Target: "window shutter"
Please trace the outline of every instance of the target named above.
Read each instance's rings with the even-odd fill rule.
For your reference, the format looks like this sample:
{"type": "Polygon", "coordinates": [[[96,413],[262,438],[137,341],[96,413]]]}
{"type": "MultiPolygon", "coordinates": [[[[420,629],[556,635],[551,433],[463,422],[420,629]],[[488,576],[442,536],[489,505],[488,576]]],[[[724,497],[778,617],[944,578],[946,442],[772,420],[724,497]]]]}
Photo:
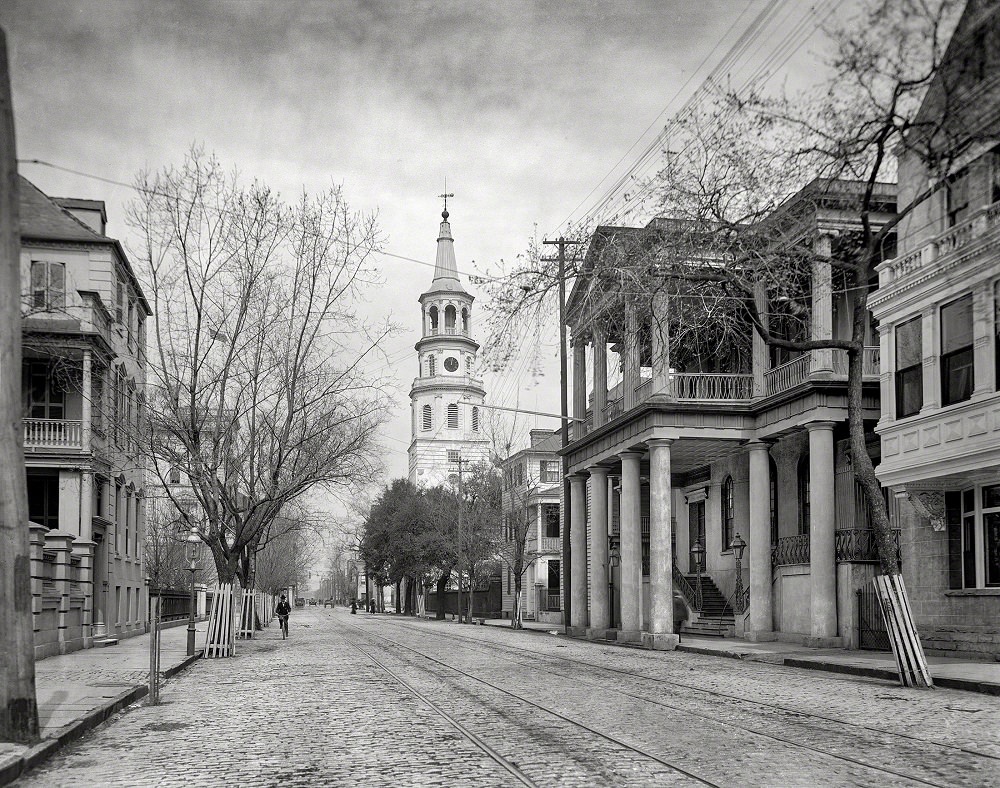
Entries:
{"type": "Polygon", "coordinates": [[[66,304],[65,295],[65,265],[62,263],[49,263],[49,270],[48,305],[51,307],[64,308],[66,304]]]}
{"type": "Polygon", "coordinates": [[[945,507],[947,528],[949,589],[959,589],[963,588],[962,547],[962,520],[961,493],[957,491],[945,491],[945,507]]]}
{"type": "Polygon", "coordinates": [[[31,303],[34,308],[45,308],[45,303],[47,271],[47,263],[39,261],[33,261],[31,264],[31,295],[32,299],[31,303]]]}

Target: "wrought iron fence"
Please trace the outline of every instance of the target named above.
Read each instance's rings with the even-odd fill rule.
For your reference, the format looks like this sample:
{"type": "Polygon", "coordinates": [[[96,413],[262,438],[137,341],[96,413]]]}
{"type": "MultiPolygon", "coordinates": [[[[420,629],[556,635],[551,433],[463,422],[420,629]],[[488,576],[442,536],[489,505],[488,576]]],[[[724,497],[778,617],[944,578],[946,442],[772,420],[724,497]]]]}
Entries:
{"type": "Polygon", "coordinates": [[[869,583],[857,590],[858,618],[858,648],[885,651],[891,650],[891,645],[880,606],[876,589],[873,584],[869,583]]]}

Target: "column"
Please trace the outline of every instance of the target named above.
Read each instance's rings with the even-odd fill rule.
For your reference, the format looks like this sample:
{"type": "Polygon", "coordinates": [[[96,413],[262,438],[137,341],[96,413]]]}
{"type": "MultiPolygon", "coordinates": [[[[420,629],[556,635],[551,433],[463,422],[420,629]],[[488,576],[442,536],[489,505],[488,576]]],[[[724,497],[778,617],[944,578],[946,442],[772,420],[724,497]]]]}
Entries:
{"type": "Polygon", "coordinates": [[[75,535],[57,530],[51,530],[45,536],[45,550],[55,554],[54,571],[54,580],[55,592],[58,599],[58,641],[59,653],[68,653],[67,632],[71,622],[71,596],[70,591],[72,542],[75,535]]]}
{"type": "Polygon", "coordinates": [[[921,412],[939,408],[941,399],[940,393],[941,383],[939,372],[938,334],[937,330],[938,324],[935,307],[931,306],[922,314],[921,325],[922,358],[923,362],[922,368],[923,402],[921,412]]]}
{"type": "Polygon", "coordinates": [[[634,309],[629,309],[627,314],[625,335],[622,343],[624,347],[622,384],[623,392],[623,413],[635,407],[637,403],[636,389],[639,385],[640,373],[638,331],[636,315],[634,309]]]}
{"type": "Polygon", "coordinates": [[[993,340],[995,330],[994,323],[993,282],[986,282],[976,287],[973,296],[973,323],[974,383],[973,398],[989,395],[996,390],[996,366],[994,361],[993,340]]]}
{"type": "Polygon", "coordinates": [[[595,429],[606,422],[605,411],[607,404],[607,340],[602,326],[596,326],[593,330],[593,425],[595,429]]]}
{"type": "Polygon", "coordinates": [[[672,501],[670,439],[653,439],[646,442],[650,451],[650,570],[651,616],[648,633],[643,633],[643,644],[655,649],[674,650],[680,638],[674,633],[673,610],[672,501]]]}
{"type": "Polygon", "coordinates": [[[627,451],[618,455],[622,463],[622,474],[620,502],[621,556],[621,629],[618,634],[618,641],[637,642],[641,641],[642,597],[640,468],[640,452],[627,451]]]}
{"type": "Polygon", "coordinates": [[[750,601],[748,635],[752,640],[770,640],[773,636],[772,591],[772,569],[770,535],[770,474],[768,445],[761,441],[754,440],[749,443],[749,483],[750,487],[749,536],[748,540],[750,601]]]}
{"type": "Polygon", "coordinates": [[[573,337],[573,403],[572,414],[574,418],[581,420],[573,422],[572,434],[577,441],[586,435],[586,426],[583,420],[586,416],[587,402],[586,379],[586,347],[585,338],[581,335],[573,337]]]}
{"type": "MultiPolygon", "coordinates": [[[[811,338],[815,340],[823,340],[832,338],[832,275],[830,261],[832,244],[830,235],[823,234],[818,236],[814,243],[814,258],[812,268],[812,289],[811,338]]],[[[811,350],[810,373],[832,374],[833,369],[832,349],[811,350]]]]}
{"type": "Polygon", "coordinates": [[[82,616],[83,640],[83,648],[90,648],[92,640],[92,625],[94,621],[94,584],[93,580],[95,551],[97,546],[95,542],[87,538],[78,538],[73,541],[73,553],[80,558],[78,583],[84,598],[82,616]]]}
{"type": "Polygon", "coordinates": [[[589,467],[591,485],[590,530],[589,556],[590,562],[591,594],[590,627],[588,636],[603,639],[610,624],[608,557],[608,469],[597,465],[589,467]]]}
{"type": "Polygon", "coordinates": [[[87,347],[83,350],[82,369],[82,387],[81,432],[82,446],[84,451],[91,451],[92,419],[92,398],[93,394],[92,377],[92,351],[87,347]]]}
{"type": "Polygon", "coordinates": [[[583,635],[587,624],[587,557],[586,534],[586,478],[580,474],[572,474],[570,478],[571,512],[570,534],[571,546],[571,608],[570,627],[572,631],[567,633],[576,636],[583,635]]]}
{"type": "Polygon", "coordinates": [[[543,514],[543,505],[539,502],[536,506],[536,517],[537,549],[541,554],[544,545],[543,538],[544,533],[543,514]]]}
{"type": "MultiPolygon", "coordinates": [[[[763,396],[765,392],[765,373],[770,368],[768,347],[758,331],[753,328],[752,333],[752,357],[753,391],[754,396],[763,396]]],[[[755,282],[754,287],[754,300],[756,309],[765,328],[768,328],[767,315],[767,303],[766,288],[763,282],[755,282]]]]}
{"type": "Polygon", "coordinates": [[[894,379],[895,361],[895,349],[894,326],[881,325],[879,329],[880,369],[880,417],[879,424],[885,424],[894,420],[895,412],[895,383],[894,379]]]}
{"type": "Polygon", "coordinates": [[[669,393],[669,378],[670,356],[669,347],[670,343],[668,317],[668,308],[664,294],[656,294],[653,299],[651,322],[652,380],[652,394],[659,394],[669,393]]]}
{"type": "Polygon", "coordinates": [[[836,569],[835,552],[834,446],[832,422],[815,422],[807,425],[809,433],[810,505],[811,636],[816,640],[829,640],[837,637],[836,569]]]}

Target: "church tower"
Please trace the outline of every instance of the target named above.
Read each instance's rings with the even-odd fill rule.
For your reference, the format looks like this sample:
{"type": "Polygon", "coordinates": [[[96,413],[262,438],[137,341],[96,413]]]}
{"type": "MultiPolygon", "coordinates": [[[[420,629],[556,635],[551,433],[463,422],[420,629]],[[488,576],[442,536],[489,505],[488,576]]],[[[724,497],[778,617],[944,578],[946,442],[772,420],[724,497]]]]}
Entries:
{"type": "Polygon", "coordinates": [[[479,346],[473,337],[473,296],[465,291],[459,280],[446,196],[438,237],[434,276],[429,288],[419,298],[422,316],[422,335],[415,345],[420,373],[411,386],[411,443],[409,449],[409,480],[422,488],[444,483],[459,470],[457,460],[460,456],[466,467],[489,459],[489,441],[484,432],[482,404],[485,396],[482,380],[474,377],[479,346]]]}

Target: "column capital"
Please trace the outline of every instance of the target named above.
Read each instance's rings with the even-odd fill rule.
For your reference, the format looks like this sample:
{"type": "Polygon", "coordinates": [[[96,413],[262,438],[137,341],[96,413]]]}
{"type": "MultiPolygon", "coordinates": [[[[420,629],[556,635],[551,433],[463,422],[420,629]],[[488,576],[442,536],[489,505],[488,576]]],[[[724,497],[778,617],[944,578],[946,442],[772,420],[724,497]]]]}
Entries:
{"type": "Polygon", "coordinates": [[[807,430],[810,432],[818,430],[828,430],[832,431],[835,427],[836,423],[832,421],[817,421],[815,422],[810,422],[806,424],[807,430]]]}
{"type": "Polygon", "coordinates": [[[585,483],[587,478],[585,473],[580,472],[576,472],[567,474],[566,478],[570,481],[571,484],[580,483],[585,483]]]}
{"type": "Polygon", "coordinates": [[[646,441],[647,446],[651,448],[668,447],[675,442],[673,438],[651,438],[646,441]]]}
{"type": "Polygon", "coordinates": [[[591,477],[598,476],[602,476],[607,477],[611,469],[600,465],[587,466],[587,471],[590,473],[591,477]]]}
{"type": "Polygon", "coordinates": [[[746,445],[749,451],[762,451],[760,450],[768,451],[773,444],[773,441],[767,441],[759,439],[753,439],[748,441],[746,445]]]}
{"type": "Polygon", "coordinates": [[[643,456],[643,452],[635,450],[628,450],[617,453],[617,457],[622,460],[636,458],[634,459],[639,459],[643,456]]]}

